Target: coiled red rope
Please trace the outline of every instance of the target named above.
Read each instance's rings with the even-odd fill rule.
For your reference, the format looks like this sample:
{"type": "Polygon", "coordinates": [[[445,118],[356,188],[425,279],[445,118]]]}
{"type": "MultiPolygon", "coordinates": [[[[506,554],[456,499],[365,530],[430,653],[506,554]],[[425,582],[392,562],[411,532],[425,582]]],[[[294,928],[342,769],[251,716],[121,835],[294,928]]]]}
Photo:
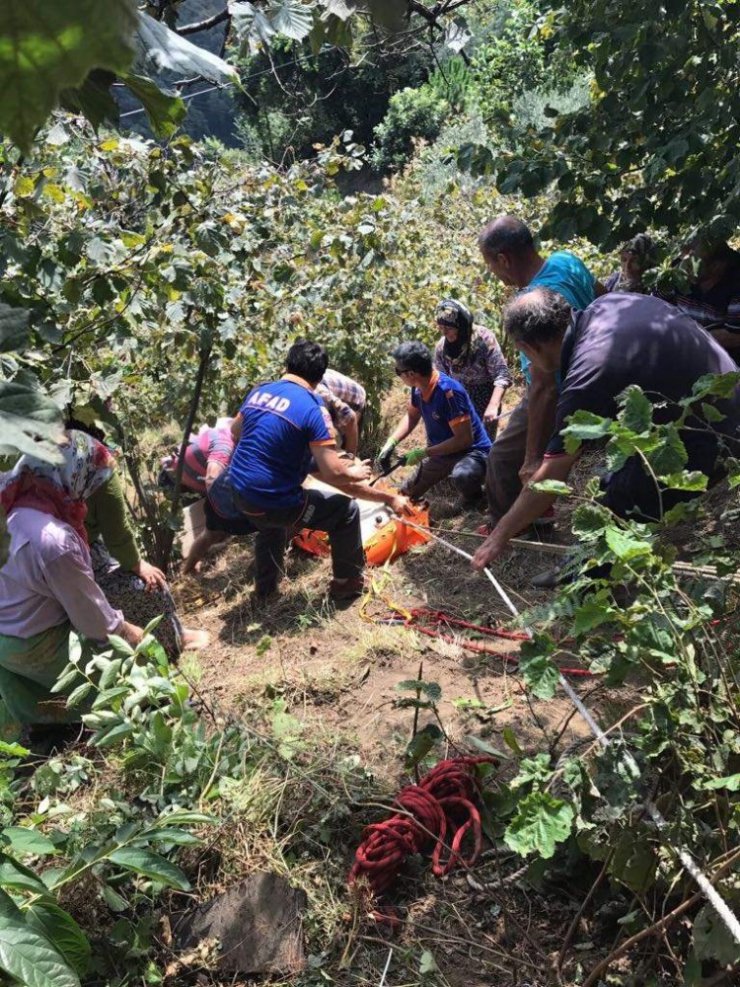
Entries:
{"type": "Polygon", "coordinates": [[[482,841],[481,817],[476,802],[480,796],[480,786],[475,770],[476,765],[495,762],[495,758],[480,756],[443,760],[415,785],[405,786],[394,801],[399,811],[386,820],[368,826],[356,851],[348,882],[350,886],[363,878],[377,897],[393,884],[408,855],[431,852],[432,872],[440,878],[459,865],[471,867],[480,853],[482,841]],[[469,833],[472,839],[472,846],[465,856],[461,845],[469,833]]]}

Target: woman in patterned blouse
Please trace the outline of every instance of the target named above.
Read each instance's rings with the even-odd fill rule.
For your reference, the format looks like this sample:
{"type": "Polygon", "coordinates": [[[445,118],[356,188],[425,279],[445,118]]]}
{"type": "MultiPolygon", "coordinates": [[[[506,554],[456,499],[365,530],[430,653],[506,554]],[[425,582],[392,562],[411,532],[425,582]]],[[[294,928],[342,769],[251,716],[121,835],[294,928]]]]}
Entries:
{"type": "Polygon", "coordinates": [[[444,299],[436,308],[436,323],[443,335],[436,345],[434,352],[434,365],[437,370],[459,381],[466,389],[491,438],[495,438],[502,400],[506,390],[512,383],[512,376],[495,335],[489,330],[481,326],[474,325],[472,314],[466,306],[454,299],[444,299]]]}

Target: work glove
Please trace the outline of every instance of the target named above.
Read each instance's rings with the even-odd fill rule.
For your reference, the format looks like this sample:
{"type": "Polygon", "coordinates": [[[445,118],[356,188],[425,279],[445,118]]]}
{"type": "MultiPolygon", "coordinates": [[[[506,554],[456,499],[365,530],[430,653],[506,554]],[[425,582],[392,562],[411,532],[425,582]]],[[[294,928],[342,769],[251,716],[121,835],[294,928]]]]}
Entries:
{"type": "Polygon", "coordinates": [[[407,466],[414,466],[421,462],[427,455],[425,448],[417,447],[405,454],[405,461],[407,466]]]}
{"type": "Polygon", "coordinates": [[[377,465],[379,469],[383,473],[390,469],[392,455],[397,445],[396,439],[388,439],[380,451],[377,460],[377,465]]]}

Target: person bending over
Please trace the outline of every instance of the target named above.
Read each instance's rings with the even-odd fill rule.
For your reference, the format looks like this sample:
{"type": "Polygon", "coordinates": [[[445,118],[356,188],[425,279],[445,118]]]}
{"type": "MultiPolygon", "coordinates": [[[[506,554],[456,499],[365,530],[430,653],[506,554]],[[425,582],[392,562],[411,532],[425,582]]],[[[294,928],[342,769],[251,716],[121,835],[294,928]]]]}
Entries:
{"type": "Polygon", "coordinates": [[[344,450],[354,455],[357,453],[359,442],[359,431],[366,403],[366,392],[360,384],[351,378],[333,369],[327,369],[315,392],[321,397],[329,411],[339,442],[344,450]]]}
{"type": "MultiPolygon", "coordinates": [[[[639,385],[656,403],[652,414],[657,425],[675,420],[680,412],[677,402],[689,396],[696,381],[704,375],[737,372],[737,367],[721,346],[688,317],[664,301],[648,295],[610,293],[596,300],[582,312],[574,313],[563,297],[544,288],[517,297],[504,309],[504,325],[517,348],[545,373],[560,373],[562,381],[555,417],[555,427],[542,462],[531,481],[565,480],[578,455],[566,453],[562,431],[573,412],[584,410],[605,417],[616,418],[619,396],[629,385],[639,385]]],[[[634,516],[643,520],[657,520],[672,506],[697,494],[662,488],[646,470],[637,455],[632,457],[618,470],[603,479],[604,504],[621,517],[634,516]]],[[[687,470],[698,470],[715,480],[721,473],[716,461],[722,444],[737,447],[740,418],[740,392],[736,390],[732,399],[713,403],[723,419],[714,425],[693,416],[679,433],[688,454],[687,470]]],[[[480,570],[502,555],[511,540],[552,504],[554,497],[526,487],[475,554],[473,567],[480,570]]]]}
{"type": "MultiPolygon", "coordinates": [[[[183,574],[191,573],[212,547],[225,541],[232,535],[243,535],[254,531],[249,523],[238,519],[231,523],[215,514],[209,503],[207,494],[216,478],[227,468],[234,450],[234,440],[231,429],[232,419],[228,418],[220,421],[216,426],[203,428],[190,439],[185,451],[181,482],[185,489],[203,495],[202,505],[205,518],[205,526],[193,541],[182,568],[183,574]]],[[[172,484],[179,462],[179,450],[163,460],[163,472],[168,478],[167,483],[172,484]]]]}
{"type": "Polygon", "coordinates": [[[291,530],[306,527],[328,532],[332,555],[333,577],[329,591],[334,599],[350,599],[364,592],[364,556],[361,538],[359,511],[355,501],[342,495],[301,487],[315,458],[320,478],[333,485],[369,480],[370,465],[339,457],[328,412],[314,389],[326,372],[328,358],[324,347],[304,339],[294,342],[287,355],[285,375],[281,379],[256,386],[246,396],[232,427],[237,444],[229,468],[212,484],[209,498],[213,505],[247,518],[256,530],[256,598],[265,598],[276,592],[283,573],[284,552],[291,530]]]}
{"type": "MultiPolygon", "coordinates": [[[[94,575],[97,583],[112,607],[123,612],[127,621],[143,627],[156,617],[162,617],[153,633],[171,660],[176,660],[183,650],[202,648],[209,642],[206,632],[183,627],[164,572],[141,557],[135,532],[130,520],[120,470],[111,456],[112,469],[109,477],[93,491],[86,501],[85,525],[94,575]]],[[[82,432],[105,445],[105,434],[93,425],[82,423],[72,426],[68,420],[67,429],[82,432]]]]}
{"type": "Polygon", "coordinates": [[[377,462],[382,469],[387,469],[395,447],[415,430],[421,419],[425,425],[427,446],[412,449],[406,456],[407,465],[418,466],[414,475],[402,485],[401,492],[412,498],[419,498],[440,480],[450,476],[461,496],[464,509],[480,505],[488,455],[491,442],[466,390],[459,382],[433,368],[432,353],[422,342],[405,342],[392,352],[396,364],[395,372],[411,390],[409,404],[405,415],[382,449],[377,462]]]}

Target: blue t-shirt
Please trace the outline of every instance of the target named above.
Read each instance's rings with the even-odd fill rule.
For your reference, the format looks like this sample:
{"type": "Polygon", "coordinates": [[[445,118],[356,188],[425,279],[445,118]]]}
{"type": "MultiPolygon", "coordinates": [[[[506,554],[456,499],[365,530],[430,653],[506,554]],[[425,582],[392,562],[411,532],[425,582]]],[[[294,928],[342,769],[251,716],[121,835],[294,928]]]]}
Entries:
{"type": "Polygon", "coordinates": [[[240,410],[243,420],[241,435],[230,464],[230,480],[237,493],[260,509],[279,509],[297,507],[303,502],[302,484],[309,471],[312,445],[335,445],[328,412],[319,396],[297,378],[289,375],[281,380],[257,386],[246,397],[240,410]]]}
{"type": "MultiPolygon", "coordinates": [[[[523,291],[528,291],[537,287],[545,287],[563,296],[574,310],[583,310],[595,300],[595,279],[583,262],[569,251],[557,251],[549,256],[538,273],[523,291]]],[[[531,384],[530,360],[520,352],[521,367],[527,383],[531,384]]]]}
{"type": "Polygon", "coordinates": [[[410,400],[412,406],[420,411],[426,428],[428,443],[433,446],[452,438],[454,434],[451,425],[470,420],[473,434],[473,441],[470,448],[487,453],[491,447],[491,441],[469,396],[462,384],[447,375],[435,372],[433,376],[430,390],[423,395],[417,387],[412,388],[410,400]]]}

